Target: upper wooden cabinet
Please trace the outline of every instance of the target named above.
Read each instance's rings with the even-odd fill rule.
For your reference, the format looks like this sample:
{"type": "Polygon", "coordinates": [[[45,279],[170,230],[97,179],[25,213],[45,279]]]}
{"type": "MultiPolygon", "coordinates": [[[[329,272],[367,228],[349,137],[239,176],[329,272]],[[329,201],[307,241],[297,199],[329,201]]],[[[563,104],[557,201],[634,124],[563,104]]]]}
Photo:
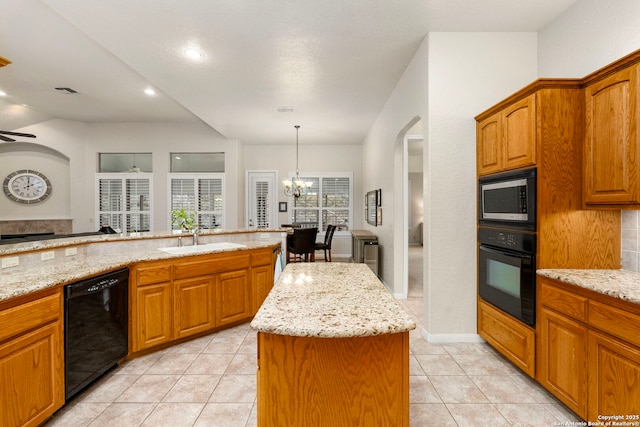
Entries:
{"type": "Polygon", "coordinates": [[[640,203],[640,177],[639,173],[640,135],[637,128],[640,124],[640,114],[638,92],[640,65],[636,64],[616,72],[585,87],[586,113],[585,148],[584,153],[584,201],[586,206],[620,208],[637,208],[640,203]]]}
{"type": "Polygon", "coordinates": [[[505,107],[500,111],[478,122],[477,127],[477,143],[478,175],[485,175],[498,172],[515,169],[536,164],[536,95],[532,94],[527,97],[505,107]]]}

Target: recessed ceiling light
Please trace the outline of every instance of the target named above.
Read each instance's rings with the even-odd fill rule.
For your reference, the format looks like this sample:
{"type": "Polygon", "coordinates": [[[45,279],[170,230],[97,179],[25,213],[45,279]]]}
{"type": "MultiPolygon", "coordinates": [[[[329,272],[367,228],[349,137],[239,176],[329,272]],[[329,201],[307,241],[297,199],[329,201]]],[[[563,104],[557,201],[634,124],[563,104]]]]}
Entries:
{"type": "Polygon", "coordinates": [[[184,50],[184,53],[186,57],[192,60],[200,60],[204,58],[204,54],[201,50],[197,48],[192,47],[184,50]]]}
{"type": "Polygon", "coordinates": [[[144,93],[150,96],[152,96],[156,94],[155,90],[151,88],[148,88],[144,90],[144,93]]]}
{"type": "Polygon", "coordinates": [[[0,97],[8,96],[7,95],[7,93],[1,90],[0,91],[0,97]]]}

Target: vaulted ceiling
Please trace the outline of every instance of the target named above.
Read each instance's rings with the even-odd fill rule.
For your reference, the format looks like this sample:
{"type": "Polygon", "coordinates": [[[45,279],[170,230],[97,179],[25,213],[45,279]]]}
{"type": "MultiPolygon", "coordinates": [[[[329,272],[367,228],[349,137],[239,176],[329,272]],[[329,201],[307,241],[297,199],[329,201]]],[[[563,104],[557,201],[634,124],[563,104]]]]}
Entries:
{"type": "Polygon", "coordinates": [[[203,122],[227,138],[250,144],[290,143],[295,139],[293,124],[300,124],[300,143],[335,144],[360,144],[428,31],[539,31],[573,4],[575,0],[161,0],[0,0],[0,55],[13,62],[0,69],[0,90],[7,95],[0,98],[0,129],[13,130],[51,118],[93,122],[150,121],[203,122]],[[187,48],[199,49],[203,57],[191,60],[184,55],[187,48]],[[145,95],[144,89],[153,89],[156,95],[145,95]]]}

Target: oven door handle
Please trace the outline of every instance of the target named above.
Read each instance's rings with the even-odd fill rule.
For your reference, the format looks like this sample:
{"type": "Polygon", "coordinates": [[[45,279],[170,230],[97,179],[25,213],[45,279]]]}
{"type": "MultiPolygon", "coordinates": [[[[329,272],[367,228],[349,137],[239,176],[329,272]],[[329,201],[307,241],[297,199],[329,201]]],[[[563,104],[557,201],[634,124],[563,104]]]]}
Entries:
{"type": "Polygon", "coordinates": [[[529,253],[499,248],[494,247],[483,244],[479,245],[480,250],[485,251],[492,254],[499,255],[504,255],[516,257],[523,259],[529,259],[533,257],[533,254],[529,253]]]}

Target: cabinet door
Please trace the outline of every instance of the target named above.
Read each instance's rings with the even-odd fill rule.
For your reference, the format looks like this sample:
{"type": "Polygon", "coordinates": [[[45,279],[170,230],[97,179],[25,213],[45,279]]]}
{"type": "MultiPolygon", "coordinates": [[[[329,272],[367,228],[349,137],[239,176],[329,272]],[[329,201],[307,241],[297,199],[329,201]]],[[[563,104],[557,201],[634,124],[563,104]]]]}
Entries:
{"type": "Polygon", "coordinates": [[[190,279],[178,280],[174,281],[174,338],[179,338],[208,330],[213,328],[215,324],[214,313],[214,280],[212,276],[206,276],[190,279]]]}
{"type": "Polygon", "coordinates": [[[143,286],[137,286],[133,294],[134,302],[132,311],[133,325],[133,346],[135,351],[155,346],[170,341],[172,337],[172,331],[171,282],[165,282],[143,286]]]}
{"type": "Polygon", "coordinates": [[[477,171],[479,175],[484,175],[501,171],[503,166],[502,163],[502,149],[501,114],[497,113],[477,124],[477,171]]]}
{"type": "MultiPolygon", "coordinates": [[[[589,335],[589,420],[596,420],[599,415],[639,416],[640,414],[640,352],[637,348],[624,344],[620,341],[592,331],[589,335]]],[[[635,422],[640,421],[636,418],[621,420],[635,422]]]]}
{"type": "Polygon", "coordinates": [[[535,164],[536,156],[536,116],[535,93],[522,100],[515,103],[504,109],[502,119],[502,128],[504,145],[503,152],[503,169],[508,170],[535,164]]]}
{"type": "Polygon", "coordinates": [[[216,278],[216,291],[215,308],[216,326],[219,326],[249,318],[252,314],[251,295],[249,275],[249,269],[218,274],[216,278]]]}
{"type": "Polygon", "coordinates": [[[58,320],[0,345],[0,378],[2,378],[2,387],[0,387],[0,426],[37,426],[64,404],[64,375],[62,321],[58,320]]]}
{"type": "Polygon", "coordinates": [[[611,76],[589,86],[585,89],[586,99],[586,128],[584,158],[584,196],[586,204],[619,204],[640,203],[640,193],[638,183],[638,156],[640,152],[640,141],[637,127],[640,123],[640,113],[637,108],[638,98],[638,74],[640,66],[636,65],[615,73],[611,76]]]}
{"type": "Polygon", "coordinates": [[[252,272],[251,283],[253,295],[253,304],[252,313],[254,316],[262,304],[273,286],[273,269],[269,265],[252,268],[252,272]]]}
{"type": "Polygon", "coordinates": [[[542,385],[582,418],[587,418],[587,328],[568,318],[542,307],[540,311],[539,322],[540,351],[538,379],[542,385]]]}

